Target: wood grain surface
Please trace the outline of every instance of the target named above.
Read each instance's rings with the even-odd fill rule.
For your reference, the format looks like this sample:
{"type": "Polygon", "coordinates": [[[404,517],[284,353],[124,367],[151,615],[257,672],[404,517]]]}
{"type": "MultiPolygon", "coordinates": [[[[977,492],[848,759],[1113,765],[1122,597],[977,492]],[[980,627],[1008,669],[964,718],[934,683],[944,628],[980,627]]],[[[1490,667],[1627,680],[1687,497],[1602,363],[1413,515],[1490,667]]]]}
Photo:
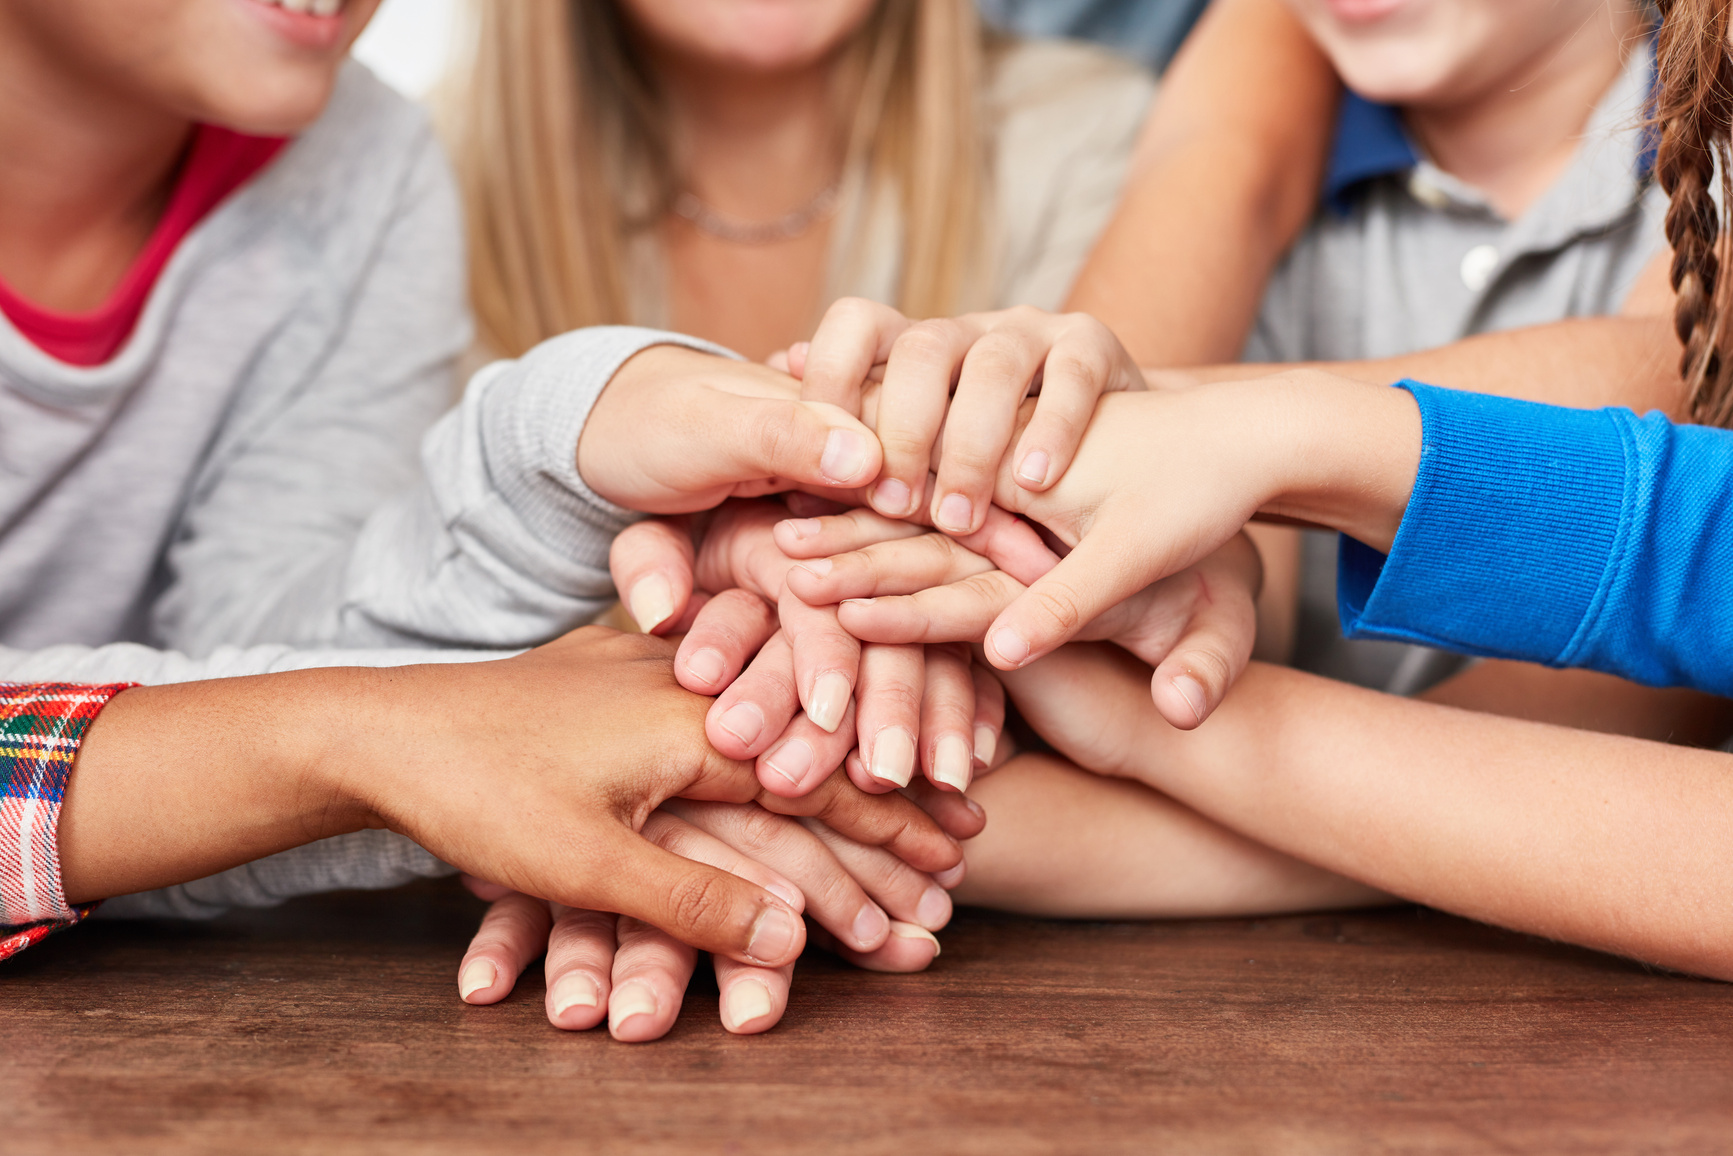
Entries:
{"type": "Polygon", "coordinates": [[[563,1034],[546,1025],[536,969],[504,1005],[469,1009],[455,997],[455,966],[481,905],[444,883],[387,894],[333,895],[199,925],[90,923],[0,966],[0,1004],[5,1008],[0,1153],[357,1152],[1021,1153],[1272,1152],[1705,1152],[1733,1150],[1733,986],[1688,979],[1409,907],[1355,915],[1154,924],[1072,924],[961,912],[932,971],[915,977],[863,974],[815,952],[802,961],[786,1021],[766,1036],[732,1039],[718,1025],[713,981],[696,980],[676,1031],[659,1044],[619,1045],[601,1033],[563,1034]]]}

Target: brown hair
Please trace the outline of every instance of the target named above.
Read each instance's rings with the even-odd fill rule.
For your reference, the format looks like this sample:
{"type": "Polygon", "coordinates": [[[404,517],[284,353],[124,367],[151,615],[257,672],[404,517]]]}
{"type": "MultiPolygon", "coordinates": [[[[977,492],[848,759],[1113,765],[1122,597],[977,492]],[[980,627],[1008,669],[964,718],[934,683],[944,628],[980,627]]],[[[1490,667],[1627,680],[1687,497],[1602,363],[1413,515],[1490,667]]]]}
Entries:
{"type": "MultiPolygon", "coordinates": [[[[545,338],[583,325],[629,322],[628,238],[666,215],[680,190],[671,162],[665,106],[614,0],[471,0],[475,50],[443,95],[444,122],[468,213],[472,299],[484,343],[495,353],[515,356],[545,338]]],[[[984,37],[972,0],[883,0],[841,53],[835,91],[845,173],[863,173],[863,191],[895,197],[903,222],[898,308],[915,317],[955,312],[978,269],[986,156],[977,108],[984,37]]]]}
{"type": "Polygon", "coordinates": [[[1733,49],[1729,44],[1728,0],[1658,0],[1656,6],[1662,19],[1657,41],[1657,72],[1654,117],[1660,132],[1654,172],[1670,200],[1664,228],[1674,253],[1670,275],[1676,298],[1673,324],[1684,349],[1681,364],[1691,419],[1706,424],[1733,425],[1733,359],[1726,347],[1730,327],[1728,287],[1722,277],[1728,237],[1716,199],[1718,190],[1721,206],[1733,204],[1729,150],[1733,138],[1733,49]]]}

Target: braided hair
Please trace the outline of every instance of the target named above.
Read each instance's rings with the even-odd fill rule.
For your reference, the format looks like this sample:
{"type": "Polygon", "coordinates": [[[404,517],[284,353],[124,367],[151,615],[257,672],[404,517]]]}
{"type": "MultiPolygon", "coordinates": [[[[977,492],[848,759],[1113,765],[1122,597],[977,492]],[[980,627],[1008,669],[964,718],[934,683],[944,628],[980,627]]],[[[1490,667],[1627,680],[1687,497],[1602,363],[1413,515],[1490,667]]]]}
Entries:
{"type": "Polygon", "coordinates": [[[1721,277],[1728,233],[1722,228],[1722,206],[1733,205],[1729,151],[1733,138],[1733,45],[1729,44],[1729,0],[1656,0],[1661,22],[1657,45],[1657,77],[1654,118],[1660,129],[1654,174],[1670,199],[1664,228],[1674,253],[1669,277],[1676,294],[1674,326],[1683,347],[1681,366],[1692,421],[1720,426],[1733,425],[1733,351],[1729,351],[1728,289],[1721,277]]]}

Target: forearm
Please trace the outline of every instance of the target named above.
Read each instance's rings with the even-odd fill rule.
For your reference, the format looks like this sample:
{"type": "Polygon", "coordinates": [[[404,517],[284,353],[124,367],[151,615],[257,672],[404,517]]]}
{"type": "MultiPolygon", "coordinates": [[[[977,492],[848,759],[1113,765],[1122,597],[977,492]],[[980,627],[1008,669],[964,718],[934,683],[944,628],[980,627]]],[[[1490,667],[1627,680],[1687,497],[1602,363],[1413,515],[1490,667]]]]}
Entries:
{"type": "Polygon", "coordinates": [[[1312,213],[1339,87],[1327,62],[1280,0],[1222,0],[1212,5],[1166,74],[1144,130],[1120,206],[1079,275],[1066,307],[1095,314],[1112,328],[1142,365],[1189,365],[1229,360],[1239,355],[1271,269],[1312,213]],[[1248,86],[1244,78],[1256,75],[1268,83],[1248,86]]]}
{"type": "Polygon", "coordinates": [[[1022,755],[975,784],[970,794],[992,817],[982,834],[964,844],[968,873],[952,897],[959,902],[1045,916],[1112,919],[1213,917],[1363,905],[1387,899],[1372,889],[1264,847],[1139,784],[1097,776],[1050,756],[1022,755]]]}
{"type": "Polygon", "coordinates": [[[1150,722],[1134,768],[1138,778],[1259,842],[1383,890],[1490,922],[1726,979],[1733,973],[1733,784],[1724,755],[1475,714],[1381,695],[1280,668],[1253,666],[1207,725],[1187,734],[1150,722]]]}
{"type": "Polygon", "coordinates": [[[367,671],[330,669],[129,689],[114,698],[89,728],[68,781],[59,824],[61,879],[68,900],[74,903],[145,890],[200,877],[295,846],[369,825],[367,812],[347,797],[330,756],[333,738],[366,723],[358,717],[367,671]]]}
{"type": "Polygon", "coordinates": [[[1719,747],[1733,731],[1733,704],[1723,698],[1681,688],[1649,688],[1607,674],[1584,670],[1557,670],[1526,663],[1490,659],[1477,664],[1420,695],[1422,700],[1465,709],[1591,731],[1701,747],[1719,747]]]}

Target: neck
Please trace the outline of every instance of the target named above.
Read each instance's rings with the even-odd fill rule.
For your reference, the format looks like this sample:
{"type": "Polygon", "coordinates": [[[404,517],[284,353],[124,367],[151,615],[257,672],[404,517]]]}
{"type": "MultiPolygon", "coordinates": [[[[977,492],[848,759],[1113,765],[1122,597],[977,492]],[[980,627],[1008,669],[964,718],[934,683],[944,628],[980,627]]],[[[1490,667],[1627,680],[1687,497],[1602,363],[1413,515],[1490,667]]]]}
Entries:
{"type": "Polygon", "coordinates": [[[1467,97],[1433,106],[1411,104],[1404,109],[1406,124],[1434,164],[1484,192],[1496,210],[1509,221],[1520,217],[1569,166],[1595,105],[1621,73],[1626,48],[1639,28],[1639,12],[1619,4],[1612,12],[1597,14],[1562,45],[1549,45],[1547,50],[1467,97]]]}
{"type": "Polygon", "coordinates": [[[726,70],[686,61],[657,61],[656,67],[669,103],[677,171],[691,192],[722,213],[745,220],[769,220],[807,202],[835,180],[843,148],[832,102],[833,60],[787,73],[760,74],[726,70]]]}
{"type": "Polygon", "coordinates": [[[0,279],[28,299],[49,308],[76,312],[96,307],[116,285],[149,236],[165,204],[176,167],[193,127],[189,120],[114,89],[55,52],[0,8],[0,174],[0,279]]]}

